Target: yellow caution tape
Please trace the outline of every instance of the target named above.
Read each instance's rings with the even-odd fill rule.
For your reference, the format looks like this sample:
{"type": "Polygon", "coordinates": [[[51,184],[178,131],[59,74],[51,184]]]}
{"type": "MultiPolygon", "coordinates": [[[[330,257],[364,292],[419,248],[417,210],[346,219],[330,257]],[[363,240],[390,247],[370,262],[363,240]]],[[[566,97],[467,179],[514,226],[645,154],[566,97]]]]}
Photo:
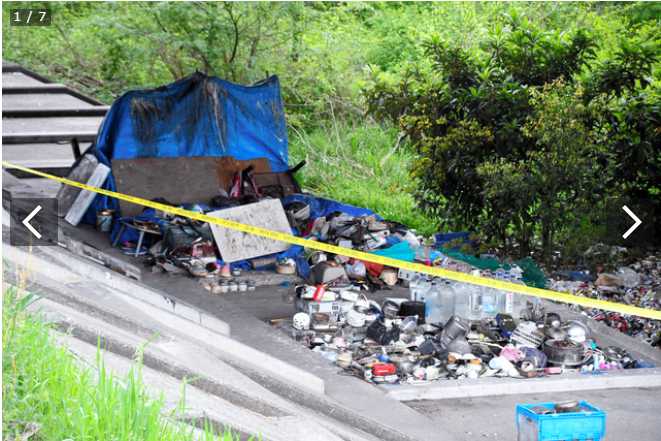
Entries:
{"type": "Polygon", "coordinates": [[[623,314],[661,320],[661,311],[657,311],[621,304],[567,294],[526,286],[507,283],[500,281],[418,264],[331,245],[222,219],[154,202],[136,197],[94,187],[2,161],[2,165],[66,184],[144,206],[232,229],[318,250],[393,267],[428,274],[444,278],[531,296],[543,298],[559,302],[577,304],[585,307],[601,309],[616,312],[623,314]]]}

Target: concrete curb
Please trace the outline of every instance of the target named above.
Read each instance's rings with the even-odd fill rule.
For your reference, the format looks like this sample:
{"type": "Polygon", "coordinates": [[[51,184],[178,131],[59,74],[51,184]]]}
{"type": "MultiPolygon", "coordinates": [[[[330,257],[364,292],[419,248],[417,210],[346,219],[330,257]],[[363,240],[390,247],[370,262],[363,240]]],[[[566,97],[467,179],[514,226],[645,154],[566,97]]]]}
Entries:
{"type": "Polygon", "coordinates": [[[389,388],[381,387],[384,393],[398,401],[435,400],[506,395],[535,394],[561,391],[580,391],[661,386],[661,368],[619,371],[603,373],[599,375],[565,374],[556,378],[522,379],[499,378],[479,380],[474,379],[458,380],[450,380],[430,385],[432,387],[406,385],[402,385],[396,388],[389,388]]]}
{"type": "MultiPolygon", "coordinates": [[[[314,393],[323,394],[325,389],[323,380],[297,367],[229,338],[229,325],[222,321],[197,309],[140,284],[120,274],[111,272],[104,268],[55,247],[42,247],[31,250],[35,266],[41,274],[55,281],[63,284],[90,279],[114,289],[137,308],[151,315],[175,329],[193,338],[233,355],[236,359],[251,365],[258,365],[264,370],[280,377],[314,393]]],[[[28,252],[19,247],[11,247],[8,243],[8,230],[3,226],[3,253],[9,261],[13,261],[19,266],[30,258],[28,252]]]]}

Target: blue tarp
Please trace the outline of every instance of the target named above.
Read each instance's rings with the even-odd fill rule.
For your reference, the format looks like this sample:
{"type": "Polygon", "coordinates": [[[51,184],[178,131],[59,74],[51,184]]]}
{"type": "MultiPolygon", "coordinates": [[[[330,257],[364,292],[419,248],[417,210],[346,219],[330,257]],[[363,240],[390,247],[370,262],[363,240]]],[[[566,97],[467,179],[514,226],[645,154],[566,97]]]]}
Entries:
{"type": "MultiPolygon", "coordinates": [[[[197,72],[171,84],[151,90],[139,90],[127,92],[113,104],[102,124],[95,143],[89,149],[100,162],[110,167],[110,159],[206,156],[232,156],[239,161],[268,156],[273,172],[288,171],[288,147],[284,112],[281,98],[279,81],[276,75],[252,86],[242,86],[197,72]]],[[[98,194],[82,221],[94,224],[96,211],[108,208],[118,209],[117,201],[98,194]]],[[[104,188],[115,192],[115,182],[111,174],[104,188]]]]}
{"type": "Polygon", "coordinates": [[[350,215],[356,217],[375,214],[376,219],[381,220],[382,218],[369,209],[358,207],[319,197],[308,196],[301,194],[292,194],[283,199],[282,202],[283,206],[293,202],[301,202],[309,205],[310,209],[310,218],[314,219],[321,216],[327,216],[335,211],[339,211],[350,215]]]}

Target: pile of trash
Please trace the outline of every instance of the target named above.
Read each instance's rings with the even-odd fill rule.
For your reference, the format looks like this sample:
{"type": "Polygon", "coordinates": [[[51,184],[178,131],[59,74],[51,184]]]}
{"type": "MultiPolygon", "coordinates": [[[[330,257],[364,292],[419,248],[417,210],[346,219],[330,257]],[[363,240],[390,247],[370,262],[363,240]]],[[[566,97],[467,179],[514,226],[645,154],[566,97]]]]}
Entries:
{"type": "MultiPolygon", "coordinates": [[[[595,299],[624,304],[657,311],[661,311],[661,259],[659,255],[650,255],[643,259],[639,259],[625,267],[621,267],[613,274],[602,273],[597,277],[577,271],[571,272],[557,272],[552,275],[547,289],[595,299]]],[[[572,304],[567,306],[634,338],[661,349],[661,321],[644,318],[591,308],[586,308],[572,304]]]]}
{"type": "MultiPolygon", "coordinates": [[[[296,286],[293,295],[297,312],[290,321],[280,321],[277,325],[295,339],[351,374],[373,383],[399,384],[404,383],[425,383],[439,379],[499,377],[541,377],[569,371],[594,372],[609,370],[655,367],[650,361],[633,359],[626,349],[612,346],[599,347],[585,324],[575,320],[562,320],[559,314],[545,311],[540,299],[463,283],[414,274],[410,281],[410,299],[388,297],[380,304],[361,293],[347,289],[309,285],[296,286]]],[[[505,274],[499,270],[494,278],[506,280],[509,275],[517,281],[517,274],[505,274]]]]}

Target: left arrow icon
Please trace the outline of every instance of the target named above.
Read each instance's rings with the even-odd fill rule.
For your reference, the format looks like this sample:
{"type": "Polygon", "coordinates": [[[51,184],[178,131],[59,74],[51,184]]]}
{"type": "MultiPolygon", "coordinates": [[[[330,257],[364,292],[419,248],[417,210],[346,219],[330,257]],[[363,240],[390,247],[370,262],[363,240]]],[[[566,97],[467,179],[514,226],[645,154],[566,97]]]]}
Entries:
{"type": "Polygon", "coordinates": [[[39,204],[22,222],[31,233],[35,235],[37,239],[41,239],[42,235],[29,224],[29,223],[32,219],[42,208],[39,204]]]}

